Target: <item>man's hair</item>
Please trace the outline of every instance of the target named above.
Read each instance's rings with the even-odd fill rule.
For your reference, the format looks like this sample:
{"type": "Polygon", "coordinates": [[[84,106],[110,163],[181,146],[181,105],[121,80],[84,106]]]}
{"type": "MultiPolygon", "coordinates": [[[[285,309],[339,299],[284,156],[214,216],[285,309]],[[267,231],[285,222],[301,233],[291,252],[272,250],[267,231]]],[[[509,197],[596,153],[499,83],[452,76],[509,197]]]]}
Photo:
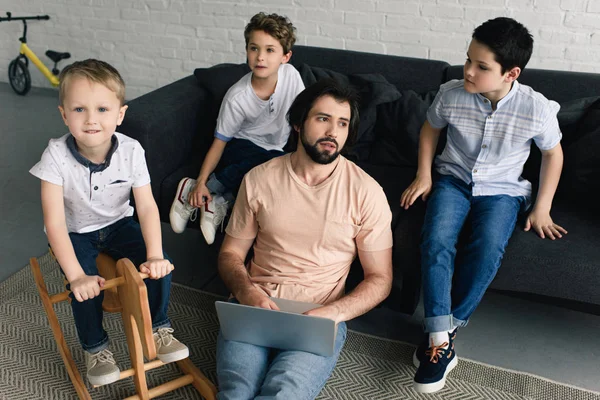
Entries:
{"type": "Polygon", "coordinates": [[[68,85],[73,78],[85,78],[92,82],[101,84],[115,93],[122,106],[125,101],[125,84],[121,76],[117,70],[108,63],[94,59],[87,59],[87,60],[75,62],[65,67],[60,74],[59,79],[60,83],[59,90],[59,99],[61,106],[65,98],[68,85]]]}
{"type": "Polygon", "coordinates": [[[494,53],[496,61],[502,66],[502,74],[515,67],[519,67],[522,71],[527,64],[531,56],[533,49],[533,37],[525,26],[511,18],[503,17],[499,17],[485,22],[475,29],[473,33],[472,38],[485,45],[494,53]]]}
{"type": "Polygon", "coordinates": [[[291,106],[287,114],[287,118],[292,130],[292,136],[297,140],[294,127],[297,126],[302,130],[309,113],[318,99],[324,96],[330,96],[340,103],[345,102],[349,103],[351,114],[348,129],[348,137],[345,145],[352,145],[356,138],[359,125],[358,95],[356,91],[349,86],[344,85],[331,78],[319,80],[319,81],[308,87],[297,96],[291,106]]]}
{"type": "Polygon", "coordinates": [[[265,14],[264,12],[260,12],[252,17],[250,21],[246,26],[244,31],[244,35],[247,49],[251,33],[254,31],[263,31],[279,41],[283,49],[283,53],[287,54],[291,49],[295,43],[296,39],[295,33],[296,29],[287,17],[276,14],[265,14]]]}

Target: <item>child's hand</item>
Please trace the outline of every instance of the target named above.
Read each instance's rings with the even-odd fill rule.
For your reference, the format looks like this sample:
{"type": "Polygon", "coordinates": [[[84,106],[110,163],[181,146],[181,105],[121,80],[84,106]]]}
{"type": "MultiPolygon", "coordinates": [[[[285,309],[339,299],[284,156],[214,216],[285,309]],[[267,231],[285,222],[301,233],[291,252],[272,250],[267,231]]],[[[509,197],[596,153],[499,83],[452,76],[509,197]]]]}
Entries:
{"type": "Polygon", "coordinates": [[[92,276],[84,275],[83,276],[70,282],[70,289],[73,294],[75,298],[78,302],[82,302],[86,300],[92,299],[100,294],[100,290],[104,285],[105,279],[97,275],[92,276]]]}
{"type": "Polygon", "coordinates": [[[189,204],[197,208],[202,207],[206,203],[210,202],[212,199],[209,189],[203,184],[197,183],[192,192],[190,192],[188,199],[189,204]]]}
{"type": "Polygon", "coordinates": [[[401,197],[400,204],[402,208],[407,209],[412,206],[415,200],[421,195],[424,202],[430,193],[432,186],[432,182],[431,178],[420,178],[418,175],[413,181],[409,187],[402,193],[401,197]]]}
{"type": "Polygon", "coordinates": [[[169,274],[174,268],[174,267],[168,260],[164,259],[150,259],[140,265],[140,272],[148,274],[151,279],[159,279],[169,274]]]}
{"type": "Polygon", "coordinates": [[[562,238],[562,234],[567,234],[567,231],[559,225],[555,224],[549,214],[544,212],[539,212],[534,209],[528,216],[526,221],[524,230],[529,231],[533,226],[533,230],[537,233],[539,237],[543,239],[547,237],[552,240],[555,240],[557,238],[562,238]]]}

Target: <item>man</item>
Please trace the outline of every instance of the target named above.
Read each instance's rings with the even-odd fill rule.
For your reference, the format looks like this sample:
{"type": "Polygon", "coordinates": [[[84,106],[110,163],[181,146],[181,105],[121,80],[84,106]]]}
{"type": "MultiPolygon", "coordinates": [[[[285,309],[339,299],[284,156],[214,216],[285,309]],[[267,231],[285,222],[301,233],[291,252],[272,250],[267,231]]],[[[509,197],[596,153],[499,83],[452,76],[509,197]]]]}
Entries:
{"type": "Polygon", "coordinates": [[[346,321],[368,312],[388,296],[392,281],[391,249],[392,245],[391,214],[384,192],[374,180],[357,166],[339,154],[348,138],[356,136],[359,120],[355,92],[331,80],[322,80],[301,92],[290,107],[288,118],[293,134],[299,136],[296,151],[255,167],[243,179],[219,256],[219,273],[238,303],[270,309],[279,309],[268,296],[322,304],[305,314],[334,319],[337,324],[335,351],[331,358],[298,351],[284,351],[225,340],[219,335],[217,349],[217,372],[220,389],[218,399],[246,399],[258,397],[289,399],[313,399],[318,395],[333,370],[346,337],[346,321]],[[350,294],[344,295],[345,282],[352,262],[358,253],[364,272],[364,279],[350,294]],[[244,262],[251,247],[254,254],[246,269],[244,262]]]}

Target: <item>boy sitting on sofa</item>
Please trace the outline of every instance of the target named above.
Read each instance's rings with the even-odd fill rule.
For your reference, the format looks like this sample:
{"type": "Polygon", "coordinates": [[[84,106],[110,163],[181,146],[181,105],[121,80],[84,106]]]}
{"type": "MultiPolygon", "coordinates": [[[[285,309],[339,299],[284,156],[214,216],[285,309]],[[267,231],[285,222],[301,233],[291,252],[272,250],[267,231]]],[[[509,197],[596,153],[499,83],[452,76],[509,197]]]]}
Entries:
{"type": "Polygon", "coordinates": [[[563,155],[560,143],[562,135],[557,120],[559,105],[516,81],[532,54],[533,40],[528,30],[521,24],[509,18],[497,18],[486,22],[474,30],[464,66],[464,79],[451,81],[443,84],[430,108],[420,134],[418,171],[415,179],[401,196],[401,206],[408,209],[420,195],[425,200],[429,197],[422,233],[421,258],[426,340],[415,352],[413,360],[418,369],[414,378],[414,387],[417,392],[430,393],[444,388],[447,375],[458,362],[453,342],[458,328],[465,326],[499,268],[505,248],[512,234],[519,212],[529,210],[532,192],[531,183],[521,177],[532,141],[541,149],[542,157],[539,188],[536,201],[526,219],[525,231],[532,229],[542,238],[557,239],[568,232],[554,222],[549,214],[562,169],[563,155]],[[432,179],[431,167],[440,133],[447,126],[447,142],[443,153],[435,159],[436,176],[432,179]],[[456,246],[464,225],[469,227],[468,239],[458,252],[456,246]]]}
{"type": "Polygon", "coordinates": [[[292,65],[287,64],[292,54],[291,48],[295,42],[295,28],[287,18],[276,14],[267,15],[261,12],[253,16],[244,31],[247,59],[251,72],[244,76],[227,91],[220,108],[213,142],[204,160],[196,180],[187,177],[180,180],[170,212],[170,224],[176,233],[184,232],[189,219],[195,219],[198,207],[201,215],[200,228],[208,245],[214,242],[217,226],[221,225],[227,212],[231,207],[244,175],[252,168],[282,154],[290,133],[285,116],[295,97],[305,88],[299,73],[292,65]],[[221,167],[214,173],[219,161],[221,167]]]}
{"type": "Polygon", "coordinates": [[[167,312],[173,266],[167,256],[163,253],[159,213],[150,188],[150,180],[143,149],[137,141],[115,131],[116,127],[122,123],[127,107],[124,103],[125,85],[117,70],[105,62],[91,59],[70,64],[60,74],[59,100],[61,116],[71,132],[57,139],[51,139],[39,162],[29,172],[41,180],[41,193],[45,230],[52,250],[68,282],[74,319],[79,339],[85,353],[88,380],[93,385],[106,385],[119,379],[120,371],[108,347],[108,336],[102,325],[103,315],[102,307],[104,278],[97,275],[96,258],[100,251],[116,259],[127,257],[150,278],[145,280],[158,358],[165,363],[187,358],[189,354],[188,348],[173,337],[167,312]],[[139,223],[132,218],[134,210],[129,201],[132,189],[135,200],[139,223]]]}

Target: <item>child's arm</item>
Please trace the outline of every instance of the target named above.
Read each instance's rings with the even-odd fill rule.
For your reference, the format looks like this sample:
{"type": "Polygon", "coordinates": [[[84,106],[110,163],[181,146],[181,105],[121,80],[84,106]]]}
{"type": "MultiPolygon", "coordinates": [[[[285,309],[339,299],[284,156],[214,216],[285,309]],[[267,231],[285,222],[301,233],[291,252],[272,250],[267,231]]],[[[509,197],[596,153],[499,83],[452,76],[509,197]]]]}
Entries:
{"type": "Polygon", "coordinates": [[[68,233],[65,216],[63,194],[63,187],[46,181],[42,180],[41,187],[41,196],[44,222],[49,243],[56,258],[67,279],[70,284],[70,288],[76,300],[80,302],[96,297],[100,293],[100,289],[104,284],[105,279],[97,275],[89,276],[85,274],[77,258],[71,241],[68,233]]]}
{"type": "Polygon", "coordinates": [[[213,199],[206,185],[206,183],[210,175],[214,170],[218,164],[225,148],[227,142],[224,141],[215,137],[211,146],[203,162],[199,175],[197,179],[197,183],[194,189],[190,194],[188,200],[193,207],[201,207],[204,203],[204,197],[206,197],[208,203],[213,199]]]}
{"type": "Polygon", "coordinates": [[[408,209],[418,197],[422,195],[422,200],[426,200],[432,188],[432,176],[431,178],[432,165],[436,150],[441,130],[437,128],[433,128],[428,121],[425,121],[420,132],[418,159],[418,168],[416,176],[414,180],[411,184],[402,194],[400,204],[404,209],[408,209]]]}
{"type": "Polygon", "coordinates": [[[169,274],[175,268],[168,260],[164,259],[159,211],[153,197],[150,184],[139,187],[133,187],[133,193],[138,217],[143,237],[146,247],[147,256],[146,257],[147,261],[140,265],[140,272],[148,274],[151,279],[159,279],[169,274]]]}
{"type": "Polygon", "coordinates": [[[557,188],[563,164],[563,153],[560,143],[552,149],[541,151],[542,157],[538,195],[534,206],[526,221],[524,230],[528,231],[532,228],[542,238],[549,237],[552,241],[556,238],[560,238],[568,232],[559,225],[555,224],[550,216],[550,212],[553,198],[557,188]]]}

